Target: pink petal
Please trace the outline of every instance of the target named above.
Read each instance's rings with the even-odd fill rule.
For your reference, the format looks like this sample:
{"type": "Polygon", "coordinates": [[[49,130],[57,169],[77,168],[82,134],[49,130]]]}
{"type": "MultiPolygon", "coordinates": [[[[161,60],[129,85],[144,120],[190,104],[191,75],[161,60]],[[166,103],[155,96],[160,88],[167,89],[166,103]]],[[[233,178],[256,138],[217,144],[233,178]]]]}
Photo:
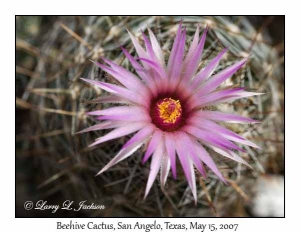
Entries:
{"type": "Polygon", "coordinates": [[[173,133],[165,133],[165,143],[167,155],[169,156],[172,169],[173,178],[176,179],[177,176],[176,171],[176,161],[175,148],[174,143],[175,139],[174,138],[173,133]]]}
{"type": "Polygon", "coordinates": [[[239,91],[241,92],[237,92],[236,95],[231,96],[233,97],[227,98],[226,102],[227,101],[233,101],[241,98],[245,98],[253,96],[262,95],[266,93],[251,92],[243,91],[239,91]]]}
{"type": "Polygon", "coordinates": [[[222,126],[215,123],[209,120],[197,117],[191,117],[189,120],[190,124],[195,125],[197,125],[197,127],[206,129],[222,135],[226,135],[239,139],[243,139],[242,137],[235,133],[222,126]]]}
{"type": "Polygon", "coordinates": [[[164,70],[159,64],[154,61],[144,58],[141,58],[140,56],[139,60],[146,62],[149,66],[155,70],[158,75],[159,73],[160,78],[166,78],[167,75],[166,74],[164,70]]]}
{"type": "Polygon", "coordinates": [[[137,142],[143,141],[147,140],[154,131],[155,130],[155,126],[152,124],[150,124],[143,128],[139,131],[129,140],[121,147],[124,148],[125,148],[137,142]]]}
{"type": "Polygon", "coordinates": [[[142,161],[143,165],[146,162],[154,151],[158,144],[162,139],[163,138],[163,134],[161,130],[160,131],[159,129],[155,131],[149,143],[145,154],[142,161]]]}
{"type": "Polygon", "coordinates": [[[95,62],[95,64],[105,71],[110,74],[114,77],[121,83],[129,89],[133,90],[134,91],[138,91],[138,94],[143,96],[147,101],[147,96],[149,96],[149,91],[147,87],[140,80],[140,79],[130,72],[124,68],[116,64],[115,63],[104,58],[102,58],[104,61],[112,67],[112,69],[97,62],[95,62]]]}
{"type": "Polygon", "coordinates": [[[218,148],[215,147],[211,147],[213,150],[222,155],[225,157],[226,157],[239,163],[241,163],[247,166],[252,169],[253,169],[247,162],[235,153],[231,151],[226,150],[222,150],[218,148]]]}
{"type": "Polygon", "coordinates": [[[152,46],[150,42],[146,36],[144,32],[142,32],[143,39],[146,47],[146,49],[150,59],[151,60],[154,62],[159,64],[160,65],[158,58],[157,58],[152,46]]]}
{"type": "Polygon", "coordinates": [[[140,144],[134,144],[126,148],[120,150],[120,152],[104,167],[96,174],[99,175],[114,165],[121,161],[130,156],[142,146],[143,142],[138,143],[140,144]]]}
{"type": "Polygon", "coordinates": [[[139,96],[135,93],[125,88],[115,85],[112,84],[99,81],[92,80],[86,79],[81,78],[82,80],[97,86],[104,90],[109,92],[126,99],[131,101],[142,105],[147,106],[149,105],[149,102],[146,102],[143,98],[139,96]]]}
{"type": "Polygon", "coordinates": [[[92,126],[82,130],[76,133],[76,134],[83,133],[87,132],[101,130],[103,129],[114,128],[115,126],[116,125],[111,123],[113,122],[110,122],[106,121],[108,122],[103,122],[92,126]]]}
{"type": "Polygon", "coordinates": [[[163,150],[163,141],[161,141],[156,145],[157,147],[152,157],[151,163],[149,177],[148,175],[148,180],[145,193],[144,199],[146,198],[151,188],[158,173],[161,165],[161,163],[163,156],[164,151],[163,150]]]}
{"type": "Polygon", "coordinates": [[[212,93],[205,96],[200,97],[196,95],[191,98],[191,106],[196,107],[202,107],[210,105],[213,105],[224,102],[232,102],[238,99],[244,98],[252,96],[261,95],[265,93],[249,92],[244,91],[243,92],[244,88],[233,88],[235,89],[230,89],[218,91],[212,93]],[[194,100],[199,99],[198,103],[194,100]]]}
{"type": "Polygon", "coordinates": [[[134,121],[145,121],[150,123],[151,119],[148,112],[145,108],[137,106],[116,106],[118,107],[113,107],[106,109],[102,110],[98,110],[90,112],[87,112],[87,115],[92,115],[101,116],[96,119],[100,120],[113,120],[134,121]]]}
{"type": "Polygon", "coordinates": [[[173,64],[176,57],[176,55],[179,45],[182,32],[182,25],[180,24],[178,28],[178,30],[173,44],[171,52],[169,57],[168,64],[168,69],[169,73],[170,73],[174,65],[173,64]]]}
{"type": "Polygon", "coordinates": [[[208,27],[207,27],[203,33],[203,34],[199,43],[196,48],[190,56],[186,58],[187,62],[185,63],[183,77],[183,81],[191,80],[197,69],[202,56],[202,53],[204,46],[206,38],[208,27]]]}
{"type": "Polygon", "coordinates": [[[196,152],[196,153],[199,157],[214,173],[225,183],[226,183],[226,181],[222,175],[219,170],[210,156],[200,143],[195,139],[193,139],[192,142],[194,144],[194,148],[196,152]]]}
{"type": "Polygon", "coordinates": [[[188,162],[189,169],[188,169],[191,173],[191,180],[192,186],[189,187],[191,188],[195,203],[196,206],[198,198],[197,196],[196,183],[194,169],[192,160],[189,157],[187,162],[188,162]]]}
{"type": "Polygon", "coordinates": [[[201,117],[215,121],[224,121],[230,123],[247,123],[245,124],[252,123],[259,123],[259,121],[255,120],[245,117],[233,114],[225,113],[217,111],[197,111],[195,114],[195,116],[197,116],[201,117]]]}
{"type": "Polygon", "coordinates": [[[128,113],[128,115],[108,115],[100,116],[95,119],[99,120],[103,120],[116,121],[122,121],[128,123],[126,124],[131,124],[131,122],[141,121],[145,122],[150,123],[151,119],[149,116],[145,117],[141,115],[137,115],[128,113]]]}
{"type": "Polygon", "coordinates": [[[197,169],[206,179],[206,173],[203,165],[202,162],[197,154],[196,154],[193,143],[192,142],[190,137],[184,132],[182,132],[181,135],[182,144],[184,144],[185,145],[187,149],[186,154],[191,158],[197,169]]]}
{"type": "Polygon", "coordinates": [[[233,149],[241,151],[245,152],[243,150],[233,143],[229,141],[225,138],[221,136],[216,133],[213,133],[207,130],[203,130],[194,126],[188,125],[183,127],[183,130],[188,133],[192,135],[203,142],[208,144],[222,149],[226,149],[230,150],[233,149]]]}
{"type": "Polygon", "coordinates": [[[128,125],[117,128],[113,130],[104,136],[99,138],[100,139],[96,139],[96,141],[90,145],[88,146],[91,147],[107,141],[124,136],[132,133],[139,130],[147,125],[149,123],[143,122],[136,122],[128,125]]]}
{"type": "Polygon", "coordinates": [[[144,119],[144,121],[151,120],[148,112],[144,107],[136,106],[116,106],[118,107],[113,107],[101,110],[91,111],[93,112],[87,112],[87,115],[106,116],[113,116],[120,117],[120,119],[124,119],[125,121],[128,117],[130,119],[131,117],[138,116],[140,120],[141,119],[144,119]]]}
{"type": "MultiPolygon", "coordinates": [[[[184,29],[182,33],[178,32],[177,36],[176,36],[170,56],[168,64],[168,76],[170,80],[170,84],[172,88],[176,87],[181,76],[181,69],[183,60],[185,45],[186,30],[184,29]]],[[[179,30],[181,30],[181,26],[180,25],[179,30]]]]}
{"type": "MultiPolygon", "coordinates": [[[[132,41],[137,53],[139,57],[149,58],[146,52],[145,51],[138,42],[131,32],[127,29],[129,35],[132,41]]],[[[146,66],[145,68],[147,68],[146,66]]]]}
{"type": "Polygon", "coordinates": [[[150,40],[155,54],[159,61],[161,66],[164,67],[165,65],[164,57],[163,52],[156,38],[150,28],[148,28],[148,31],[150,36],[150,40]]]}
{"type": "Polygon", "coordinates": [[[157,86],[155,82],[150,75],[150,73],[136,61],[136,59],[131,56],[124,48],[121,48],[131,63],[141,79],[145,82],[152,93],[153,95],[157,95],[157,86]]]}
{"type": "Polygon", "coordinates": [[[175,138],[175,146],[179,160],[180,160],[183,170],[188,182],[193,194],[196,203],[197,200],[196,187],[194,170],[192,161],[187,154],[190,154],[190,148],[186,147],[188,146],[182,142],[184,139],[183,132],[178,132],[175,138]]]}
{"type": "Polygon", "coordinates": [[[236,137],[229,135],[222,135],[229,140],[245,145],[253,147],[258,149],[262,149],[259,146],[241,137],[240,139],[236,137]]]}
{"type": "Polygon", "coordinates": [[[221,135],[225,138],[232,141],[246,145],[261,149],[260,147],[259,147],[255,144],[245,139],[239,135],[211,121],[203,119],[204,118],[196,119],[193,116],[190,120],[191,124],[197,125],[197,127],[206,129],[206,130],[215,132],[216,133],[221,135]]]}
{"type": "Polygon", "coordinates": [[[164,155],[162,159],[161,170],[161,174],[160,179],[161,189],[164,190],[164,188],[168,175],[170,168],[170,159],[168,155],[164,155]]]}
{"type": "Polygon", "coordinates": [[[147,74],[146,73],[146,69],[141,66],[136,60],[136,59],[131,56],[130,54],[125,48],[121,47],[122,50],[127,58],[131,63],[134,68],[139,76],[141,78],[147,83],[151,82],[151,81],[147,74]]]}
{"type": "Polygon", "coordinates": [[[191,59],[192,55],[193,55],[195,50],[196,50],[199,40],[199,26],[197,26],[196,32],[195,32],[193,40],[191,44],[188,52],[186,56],[184,61],[184,65],[183,65],[185,68],[186,64],[188,64],[191,59]]]}
{"type": "Polygon", "coordinates": [[[127,102],[123,99],[117,96],[111,95],[107,95],[109,96],[103,96],[87,101],[84,102],[87,103],[118,103],[123,104],[127,103],[128,105],[128,100],[127,102]]]}
{"type": "Polygon", "coordinates": [[[203,93],[198,93],[197,95],[193,95],[190,99],[190,107],[193,108],[198,107],[202,107],[226,101],[233,98],[241,98],[240,95],[241,91],[245,90],[243,89],[245,88],[232,88],[234,89],[229,89],[217,91],[207,95],[203,96],[203,93]]]}
{"type": "Polygon", "coordinates": [[[229,78],[246,63],[247,59],[244,59],[239,62],[238,62],[231,66],[221,71],[215,75],[211,77],[208,81],[201,86],[199,90],[199,93],[203,93],[201,94],[204,95],[213,91],[223,82],[227,79],[229,78]]]}
{"type": "MultiPolygon", "coordinates": [[[[133,43],[137,53],[139,57],[145,58],[146,59],[150,59],[150,58],[147,52],[145,52],[145,51],[141,46],[136,39],[129,31],[130,30],[127,30],[131,39],[133,43]]],[[[149,67],[148,63],[147,63],[143,61],[142,60],[142,64],[145,69],[148,70],[147,72],[149,72],[150,69],[151,71],[151,67],[149,67]]]]}
{"type": "Polygon", "coordinates": [[[205,67],[197,74],[193,80],[193,86],[197,87],[209,77],[211,76],[211,75],[215,70],[219,63],[221,59],[228,49],[229,48],[226,48],[218,54],[215,58],[211,60],[209,64],[205,67]]]}

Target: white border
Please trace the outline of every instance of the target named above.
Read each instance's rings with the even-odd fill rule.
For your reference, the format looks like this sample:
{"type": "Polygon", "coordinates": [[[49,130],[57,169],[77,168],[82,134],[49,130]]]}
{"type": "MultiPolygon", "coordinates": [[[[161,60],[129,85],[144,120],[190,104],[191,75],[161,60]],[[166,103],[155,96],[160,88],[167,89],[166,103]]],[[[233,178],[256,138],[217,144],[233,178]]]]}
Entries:
{"type": "MultiPolygon", "coordinates": [[[[56,230],[56,221],[68,222],[70,219],[15,219],[15,210],[14,206],[15,200],[15,171],[14,150],[15,124],[13,116],[15,111],[15,85],[14,81],[15,73],[15,14],[113,14],[117,15],[144,14],[156,15],[177,14],[215,14],[241,15],[248,14],[286,14],[286,20],[286,138],[286,218],[282,219],[197,219],[201,223],[239,223],[240,225],[237,232],[281,232],[299,232],[299,195],[299,159],[300,155],[298,147],[299,143],[299,113],[295,110],[299,110],[299,55],[299,36],[299,4],[279,1],[263,1],[259,0],[243,1],[179,1],[163,1],[159,0],[145,1],[138,0],[115,1],[80,1],[76,0],[70,1],[55,0],[49,1],[29,0],[25,1],[2,1],[0,18],[1,28],[0,44],[1,48],[1,76],[2,80],[1,99],[2,112],[1,117],[1,190],[0,194],[1,206],[1,232],[55,232],[64,230],[56,230]]],[[[135,223],[138,219],[111,219],[75,219],[79,222],[87,223],[88,221],[112,223],[119,221],[135,223]]],[[[195,221],[196,219],[157,219],[161,222],[170,221],[175,223],[195,221]]],[[[139,219],[142,222],[151,222],[151,219],[139,219]]],[[[143,231],[129,231],[133,232],[145,232],[143,231]]]]}

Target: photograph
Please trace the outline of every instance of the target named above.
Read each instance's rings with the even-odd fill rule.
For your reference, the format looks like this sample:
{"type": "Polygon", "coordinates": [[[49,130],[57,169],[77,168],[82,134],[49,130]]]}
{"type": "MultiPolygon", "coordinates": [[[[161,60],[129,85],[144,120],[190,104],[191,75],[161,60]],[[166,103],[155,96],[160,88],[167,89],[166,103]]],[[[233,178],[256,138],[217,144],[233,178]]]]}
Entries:
{"type": "MultiPolygon", "coordinates": [[[[72,222],[56,223],[57,229],[64,229],[66,223],[78,230],[80,218],[101,218],[97,224],[90,223],[88,228],[103,229],[140,229],[139,226],[122,224],[122,219],[116,224],[101,222],[106,218],[162,218],[166,221],[174,218],[285,218],[285,15],[213,15],[203,16],[179,15],[103,16],[81,15],[15,15],[15,213],[15,218],[71,218],[72,222]]],[[[191,223],[172,225],[164,223],[160,229],[203,229],[192,219],[191,223]]],[[[153,228],[160,227],[153,219],[153,228]]]]}

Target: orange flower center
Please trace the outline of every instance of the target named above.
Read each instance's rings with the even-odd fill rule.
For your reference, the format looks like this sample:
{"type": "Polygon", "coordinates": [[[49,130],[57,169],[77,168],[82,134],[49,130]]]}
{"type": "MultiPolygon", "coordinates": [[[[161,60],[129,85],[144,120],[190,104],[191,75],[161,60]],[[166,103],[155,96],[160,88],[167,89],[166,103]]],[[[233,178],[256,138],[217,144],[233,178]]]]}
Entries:
{"type": "Polygon", "coordinates": [[[171,98],[167,98],[163,99],[158,103],[157,104],[159,115],[159,116],[163,121],[165,123],[175,123],[181,115],[182,114],[182,110],[181,105],[179,100],[175,100],[171,98]]]}

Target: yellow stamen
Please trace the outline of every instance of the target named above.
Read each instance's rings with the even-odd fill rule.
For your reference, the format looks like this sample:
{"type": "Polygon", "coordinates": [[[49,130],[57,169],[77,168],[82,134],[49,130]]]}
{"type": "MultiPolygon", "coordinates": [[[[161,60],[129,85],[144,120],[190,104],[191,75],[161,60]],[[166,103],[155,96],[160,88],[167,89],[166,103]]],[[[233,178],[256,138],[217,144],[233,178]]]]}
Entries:
{"type": "Polygon", "coordinates": [[[159,115],[162,120],[163,118],[163,122],[166,123],[175,123],[179,116],[180,118],[182,111],[181,105],[179,100],[175,100],[171,98],[165,98],[159,103],[158,104],[159,115]]]}

